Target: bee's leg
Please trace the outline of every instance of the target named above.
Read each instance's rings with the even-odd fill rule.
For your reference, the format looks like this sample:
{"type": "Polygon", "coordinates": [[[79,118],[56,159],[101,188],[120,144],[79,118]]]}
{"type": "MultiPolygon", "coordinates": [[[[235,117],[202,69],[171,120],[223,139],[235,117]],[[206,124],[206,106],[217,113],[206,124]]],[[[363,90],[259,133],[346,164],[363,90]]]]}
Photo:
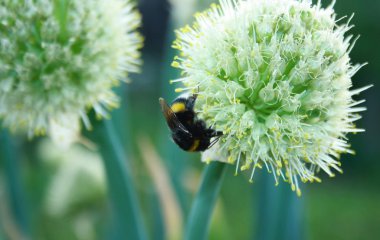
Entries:
{"type": "Polygon", "coordinates": [[[223,135],[223,132],[221,131],[217,131],[215,130],[210,127],[206,130],[208,136],[211,138],[214,137],[219,137],[223,135]]]}
{"type": "Polygon", "coordinates": [[[199,89],[199,85],[198,88],[197,93],[193,93],[193,98],[196,100],[198,96],[199,89]]]}
{"type": "Polygon", "coordinates": [[[193,95],[187,98],[185,105],[186,105],[186,109],[189,111],[193,111],[196,99],[197,99],[197,94],[193,94],[193,95]]]}
{"type": "Polygon", "coordinates": [[[214,144],[218,142],[220,138],[220,136],[218,136],[213,140],[212,140],[208,147],[209,148],[211,148],[214,144]]]}
{"type": "Polygon", "coordinates": [[[214,137],[219,137],[223,135],[221,133],[221,135],[216,132],[215,130],[211,129],[207,129],[206,132],[205,136],[206,135],[209,139],[210,137],[210,139],[214,137]]]}
{"type": "Polygon", "coordinates": [[[223,132],[221,131],[215,131],[215,136],[218,136],[219,137],[223,135],[223,132]]]}

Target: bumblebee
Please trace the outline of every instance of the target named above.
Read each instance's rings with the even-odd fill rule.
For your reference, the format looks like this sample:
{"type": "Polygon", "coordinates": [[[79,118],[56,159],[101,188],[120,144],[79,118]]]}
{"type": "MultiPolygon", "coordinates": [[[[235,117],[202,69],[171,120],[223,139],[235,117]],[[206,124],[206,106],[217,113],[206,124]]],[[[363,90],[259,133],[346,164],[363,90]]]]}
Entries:
{"type": "Polygon", "coordinates": [[[162,97],[159,100],[163,114],[170,129],[172,138],[177,145],[182,149],[189,152],[204,151],[213,146],[223,134],[223,132],[214,130],[210,127],[207,129],[206,124],[203,120],[197,118],[194,108],[195,102],[197,98],[197,93],[190,96],[181,95],[172,102],[170,107],[162,97]]]}

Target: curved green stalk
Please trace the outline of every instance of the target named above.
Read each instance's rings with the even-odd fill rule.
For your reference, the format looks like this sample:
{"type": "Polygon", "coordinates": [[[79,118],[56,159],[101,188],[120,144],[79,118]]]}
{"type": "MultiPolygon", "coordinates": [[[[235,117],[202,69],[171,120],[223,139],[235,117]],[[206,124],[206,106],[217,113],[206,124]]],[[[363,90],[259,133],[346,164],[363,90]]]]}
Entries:
{"type": "Polygon", "coordinates": [[[22,236],[26,239],[30,239],[30,227],[27,214],[27,207],[25,201],[25,194],[24,189],[22,185],[20,173],[19,159],[17,157],[17,151],[15,151],[9,135],[5,130],[0,131],[0,155],[4,161],[4,173],[10,208],[13,219],[18,230],[22,236]]]}
{"type": "Polygon", "coordinates": [[[117,235],[122,239],[144,240],[147,238],[144,230],[142,218],[140,211],[140,207],[137,200],[137,195],[133,183],[129,165],[121,144],[116,134],[116,133],[111,120],[105,120],[96,128],[95,139],[97,141],[102,158],[104,166],[107,181],[108,193],[110,200],[115,227],[118,233],[117,235]]]}
{"type": "Polygon", "coordinates": [[[213,162],[206,166],[203,175],[200,188],[196,196],[189,215],[188,221],[185,232],[185,240],[203,240],[207,238],[210,222],[212,214],[221,186],[224,174],[226,167],[226,163],[217,162],[213,162]]]}

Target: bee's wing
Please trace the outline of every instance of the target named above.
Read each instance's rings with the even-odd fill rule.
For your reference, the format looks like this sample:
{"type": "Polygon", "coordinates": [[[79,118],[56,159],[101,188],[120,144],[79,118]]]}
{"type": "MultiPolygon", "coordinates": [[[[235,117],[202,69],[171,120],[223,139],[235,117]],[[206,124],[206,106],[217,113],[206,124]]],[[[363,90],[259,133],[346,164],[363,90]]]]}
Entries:
{"type": "Polygon", "coordinates": [[[161,107],[163,113],[167,123],[169,127],[172,131],[179,130],[180,130],[188,134],[190,135],[188,136],[192,136],[192,135],[183,125],[178,119],[175,114],[163,98],[160,98],[159,100],[161,107]]]}

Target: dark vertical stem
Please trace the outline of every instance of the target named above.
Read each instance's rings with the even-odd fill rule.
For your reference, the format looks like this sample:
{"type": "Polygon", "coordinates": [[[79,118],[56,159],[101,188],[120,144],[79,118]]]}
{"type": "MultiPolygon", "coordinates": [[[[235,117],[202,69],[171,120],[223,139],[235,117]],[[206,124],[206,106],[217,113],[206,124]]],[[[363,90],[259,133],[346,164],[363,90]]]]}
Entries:
{"type": "Polygon", "coordinates": [[[185,240],[203,240],[207,238],[209,229],[210,222],[213,211],[221,186],[226,167],[226,163],[217,162],[213,162],[207,165],[203,173],[201,184],[198,192],[196,196],[191,209],[186,227],[185,234],[185,240]]]}
{"type": "Polygon", "coordinates": [[[26,239],[30,239],[30,227],[28,219],[27,208],[25,199],[26,199],[24,188],[21,180],[20,165],[17,152],[14,148],[10,136],[6,130],[0,130],[0,153],[4,161],[3,161],[5,173],[4,173],[7,192],[11,213],[16,226],[22,236],[26,239]]]}
{"type": "MultiPolygon", "coordinates": [[[[188,154],[181,150],[169,140],[169,131],[163,117],[161,117],[160,133],[161,139],[165,139],[165,141],[160,141],[163,145],[159,148],[163,150],[162,155],[163,155],[170,174],[171,181],[181,208],[184,217],[187,217],[190,205],[188,192],[183,187],[183,183],[182,179],[185,171],[189,164],[187,160],[188,154]]],[[[170,47],[175,38],[174,33],[174,22],[172,18],[168,22],[165,45],[165,54],[162,69],[161,84],[162,82],[162,96],[170,103],[177,95],[174,91],[175,86],[169,84],[169,80],[175,79],[179,77],[179,73],[176,68],[171,67],[171,64],[177,51],[170,47]]],[[[158,105],[158,98],[157,100],[157,107],[158,105]]]]}
{"type": "Polygon", "coordinates": [[[112,121],[108,120],[104,120],[95,130],[95,140],[97,141],[102,158],[106,176],[108,191],[115,227],[121,239],[130,239],[143,240],[147,239],[140,210],[140,207],[137,200],[137,194],[133,184],[133,180],[131,175],[130,168],[128,161],[124,153],[123,148],[113,126],[112,121]]]}

